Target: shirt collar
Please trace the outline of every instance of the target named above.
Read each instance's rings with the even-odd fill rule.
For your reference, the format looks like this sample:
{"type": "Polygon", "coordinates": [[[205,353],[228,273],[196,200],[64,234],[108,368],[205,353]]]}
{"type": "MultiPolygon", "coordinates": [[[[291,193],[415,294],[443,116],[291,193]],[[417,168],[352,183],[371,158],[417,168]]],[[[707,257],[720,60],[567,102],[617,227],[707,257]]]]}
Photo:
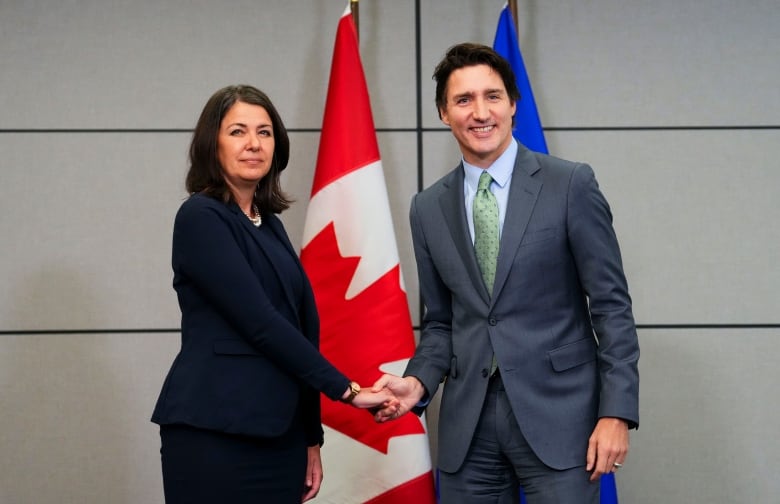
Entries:
{"type": "MultiPolygon", "coordinates": [[[[518,149],[517,143],[514,139],[505,150],[487,170],[496,184],[503,188],[507,184],[511,177],[518,149]]],[[[483,173],[484,169],[470,164],[462,159],[465,175],[465,182],[474,193],[477,189],[479,177],[483,173]]]]}

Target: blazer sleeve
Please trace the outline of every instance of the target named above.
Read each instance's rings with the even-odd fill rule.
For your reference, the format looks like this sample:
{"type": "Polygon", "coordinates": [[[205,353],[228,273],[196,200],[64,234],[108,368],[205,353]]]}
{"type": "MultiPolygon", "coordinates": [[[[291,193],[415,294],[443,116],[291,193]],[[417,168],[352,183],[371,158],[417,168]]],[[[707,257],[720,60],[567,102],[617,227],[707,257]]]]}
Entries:
{"type": "Polygon", "coordinates": [[[601,192],[591,167],[585,164],[578,164],[571,175],[568,198],[567,223],[570,246],[582,285],[588,298],[591,319],[598,341],[598,356],[600,379],[599,417],[616,417],[626,419],[633,428],[639,425],[638,404],[639,375],[638,370],[639,346],[627,283],[624,273],[618,241],[612,224],[612,216],[608,203],[601,192]]]}
{"type": "Polygon", "coordinates": [[[348,387],[349,380],[324,358],[316,347],[274,307],[241,250],[235,234],[240,229],[231,226],[230,221],[234,216],[218,202],[200,198],[195,201],[190,200],[182,206],[175,220],[173,238],[173,262],[197,287],[202,294],[236,329],[249,343],[293,376],[332,399],[338,399],[348,387]]]}
{"type": "MultiPolygon", "coordinates": [[[[307,446],[324,445],[324,432],[321,421],[321,405],[319,392],[311,387],[306,387],[302,393],[302,417],[304,417],[307,446]]],[[[306,286],[304,290],[304,299],[302,303],[300,322],[304,332],[318,349],[319,347],[319,323],[313,291],[307,279],[305,279],[306,286]]]]}
{"type": "MultiPolygon", "coordinates": [[[[418,268],[418,274],[421,296],[425,303],[425,311],[419,344],[413,357],[408,364],[404,376],[416,376],[425,387],[427,394],[423,401],[429,401],[436,392],[440,383],[449,371],[452,355],[451,337],[452,333],[452,311],[451,294],[439,275],[429,253],[424,230],[418,212],[418,195],[412,199],[410,210],[410,219],[415,257],[418,268]]],[[[417,408],[415,412],[420,413],[422,408],[417,408]]]]}

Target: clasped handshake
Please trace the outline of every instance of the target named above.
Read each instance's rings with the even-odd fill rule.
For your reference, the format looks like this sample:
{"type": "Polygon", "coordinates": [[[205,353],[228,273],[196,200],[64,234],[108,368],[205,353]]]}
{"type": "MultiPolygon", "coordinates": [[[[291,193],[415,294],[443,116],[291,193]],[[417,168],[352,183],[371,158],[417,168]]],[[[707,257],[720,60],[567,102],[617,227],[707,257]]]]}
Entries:
{"type": "MultiPolygon", "coordinates": [[[[401,417],[412,409],[424,397],[425,389],[419,380],[413,376],[401,377],[389,374],[385,374],[369,388],[361,388],[351,401],[353,406],[367,410],[373,414],[375,421],[381,423],[401,417]]],[[[348,397],[350,391],[348,390],[344,397],[348,397]]]]}

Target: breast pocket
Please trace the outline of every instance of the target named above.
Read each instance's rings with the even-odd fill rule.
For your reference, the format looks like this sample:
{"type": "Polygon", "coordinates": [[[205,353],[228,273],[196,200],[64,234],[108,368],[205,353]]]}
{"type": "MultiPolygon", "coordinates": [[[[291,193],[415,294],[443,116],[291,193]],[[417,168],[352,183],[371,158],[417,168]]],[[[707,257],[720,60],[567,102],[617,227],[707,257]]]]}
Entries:
{"type": "Polygon", "coordinates": [[[553,227],[548,227],[535,230],[529,230],[524,234],[519,247],[525,247],[537,245],[542,245],[546,242],[555,238],[557,233],[557,228],[553,227]]]}
{"type": "MultiPolygon", "coordinates": [[[[558,273],[560,264],[568,254],[564,231],[558,227],[548,227],[537,229],[530,229],[526,231],[516,251],[513,261],[514,271],[524,273],[516,275],[510,275],[510,279],[515,280],[523,285],[530,283],[539,283],[539,278],[543,278],[548,282],[553,282],[553,275],[558,273]]],[[[548,289],[547,284],[535,286],[536,289],[548,289]]]]}

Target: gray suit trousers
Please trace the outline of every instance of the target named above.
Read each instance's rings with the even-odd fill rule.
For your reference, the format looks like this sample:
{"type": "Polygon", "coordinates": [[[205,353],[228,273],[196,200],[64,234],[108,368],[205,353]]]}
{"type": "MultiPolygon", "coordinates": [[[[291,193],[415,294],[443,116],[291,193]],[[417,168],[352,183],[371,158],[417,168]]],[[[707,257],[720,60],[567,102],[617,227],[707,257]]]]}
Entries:
{"type": "Polygon", "coordinates": [[[555,470],[543,464],[530,447],[521,432],[506,395],[500,375],[492,378],[482,412],[470,447],[462,467],[455,473],[440,472],[440,492],[442,504],[517,504],[519,500],[519,487],[523,487],[527,504],[599,504],[599,482],[591,483],[583,465],[565,470],[555,470]]]}

